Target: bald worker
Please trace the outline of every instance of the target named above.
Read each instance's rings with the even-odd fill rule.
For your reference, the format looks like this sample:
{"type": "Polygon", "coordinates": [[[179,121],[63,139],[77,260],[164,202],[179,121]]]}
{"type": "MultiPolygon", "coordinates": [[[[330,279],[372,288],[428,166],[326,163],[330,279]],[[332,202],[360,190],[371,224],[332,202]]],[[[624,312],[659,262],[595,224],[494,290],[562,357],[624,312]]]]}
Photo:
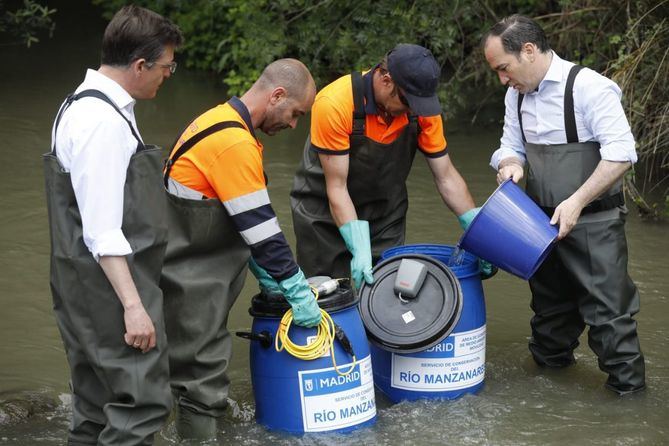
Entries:
{"type": "Polygon", "coordinates": [[[169,194],[169,239],[161,283],[165,297],[165,312],[170,361],[171,385],[177,400],[177,430],[182,438],[209,439],[216,436],[216,419],[221,416],[226,406],[229,381],[225,373],[231,357],[232,341],[226,326],[229,312],[242,288],[248,263],[263,288],[279,289],[293,309],[294,323],[304,326],[317,326],[321,317],[318,306],[304,275],[296,263],[270,203],[263,166],[263,147],[254,130],[259,129],[270,136],[286,128],[295,128],[298,119],[310,109],[316,93],[314,80],[306,67],[295,59],[282,59],[269,64],[255,83],[241,98],[233,97],[227,102],[210,109],[191,122],[178,138],[167,163],[164,178],[169,194]]]}

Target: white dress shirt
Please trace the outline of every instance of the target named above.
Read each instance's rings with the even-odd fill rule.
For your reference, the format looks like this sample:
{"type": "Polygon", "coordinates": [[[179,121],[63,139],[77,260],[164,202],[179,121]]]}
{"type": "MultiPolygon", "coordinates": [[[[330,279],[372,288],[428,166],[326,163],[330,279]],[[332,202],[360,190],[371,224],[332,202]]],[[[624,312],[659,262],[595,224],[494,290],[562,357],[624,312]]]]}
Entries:
{"type": "MultiPolygon", "coordinates": [[[[55,136],[56,155],[64,169],[69,172],[82,220],[84,242],[96,260],[105,255],[126,255],[133,252],[121,229],[123,216],[124,188],[127,170],[131,156],[135,153],[138,143],[127,123],[111,105],[97,98],[86,97],[73,102],[63,114],[56,133],[52,129],[52,144],[55,136]]],[[[123,114],[133,125],[138,135],[133,108],[136,101],[118,83],[97,71],[88,69],[83,83],[75,90],[95,89],[104,93],[116,104],[123,114]]]]}
{"type": "MultiPolygon", "coordinates": [[[[620,101],[621,91],[615,82],[586,67],[580,71],[575,80],[574,87],[574,110],[579,142],[595,141],[600,143],[600,152],[602,160],[635,163],[637,159],[634,138],[620,101]]],[[[553,51],[551,64],[537,91],[525,94],[521,107],[523,128],[527,142],[542,145],[566,143],[563,106],[565,86],[570,69],[574,64],[560,58],[553,51]]],[[[496,171],[501,160],[514,155],[525,163],[525,151],[517,113],[518,90],[508,88],[505,98],[505,114],[503,132],[500,142],[500,147],[492,155],[490,164],[496,171]]]]}

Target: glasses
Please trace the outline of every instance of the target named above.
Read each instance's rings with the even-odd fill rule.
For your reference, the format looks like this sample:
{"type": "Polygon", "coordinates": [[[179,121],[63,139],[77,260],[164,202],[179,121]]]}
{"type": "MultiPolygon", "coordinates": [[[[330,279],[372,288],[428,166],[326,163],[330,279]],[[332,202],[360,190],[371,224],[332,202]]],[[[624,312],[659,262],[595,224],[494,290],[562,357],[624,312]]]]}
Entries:
{"type": "Polygon", "coordinates": [[[156,65],[162,68],[166,68],[169,69],[170,73],[173,74],[175,73],[177,67],[177,63],[178,62],[174,61],[168,64],[164,64],[155,62],[147,62],[145,65],[150,69],[155,65],[156,65]]]}

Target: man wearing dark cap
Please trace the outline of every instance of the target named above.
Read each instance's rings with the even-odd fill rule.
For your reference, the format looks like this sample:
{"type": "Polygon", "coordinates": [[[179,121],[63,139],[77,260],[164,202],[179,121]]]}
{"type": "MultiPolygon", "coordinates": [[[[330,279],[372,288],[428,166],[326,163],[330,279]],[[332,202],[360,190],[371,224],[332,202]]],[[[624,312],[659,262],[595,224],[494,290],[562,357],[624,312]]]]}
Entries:
{"type": "Polygon", "coordinates": [[[457,216],[462,226],[466,228],[478,211],[464,181],[450,160],[444,135],[441,108],[436,93],[441,69],[428,49],[412,44],[399,44],[385,56],[380,63],[367,72],[356,72],[342,77],[322,89],[316,98],[312,110],[310,136],[306,142],[302,163],[295,177],[291,195],[291,206],[297,242],[297,260],[307,276],[324,275],[336,277],[352,277],[357,288],[365,281],[372,284],[372,262],[378,260],[385,249],[404,243],[406,214],[408,206],[406,182],[417,148],[425,155],[443,201],[457,216]]]}

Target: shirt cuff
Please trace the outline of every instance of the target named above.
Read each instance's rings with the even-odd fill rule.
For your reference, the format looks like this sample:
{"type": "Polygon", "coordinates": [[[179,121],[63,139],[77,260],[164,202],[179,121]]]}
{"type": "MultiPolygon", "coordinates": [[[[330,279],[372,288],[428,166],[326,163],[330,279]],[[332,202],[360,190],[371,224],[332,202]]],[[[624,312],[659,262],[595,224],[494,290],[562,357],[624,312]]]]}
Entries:
{"type": "Polygon", "coordinates": [[[608,145],[601,147],[600,150],[601,159],[606,161],[617,162],[629,162],[633,164],[637,162],[637,155],[635,150],[630,150],[626,147],[622,145],[618,144],[608,144],[608,145]]]}
{"type": "Polygon", "coordinates": [[[423,154],[426,158],[439,158],[444,156],[448,154],[448,148],[446,147],[443,149],[439,151],[435,152],[428,152],[423,149],[420,146],[419,149],[423,154]]]}
{"type": "Polygon", "coordinates": [[[508,148],[500,148],[494,152],[491,158],[490,166],[497,171],[499,166],[500,162],[506,158],[510,157],[514,157],[518,159],[523,167],[525,163],[525,159],[524,155],[512,149],[508,148]]]}
{"type": "Polygon", "coordinates": [[[348,155],[350,152],[350,148],[344,149],[334,149],[322,148],[311,143],[310,146],[310,150],[314,151],[317,153],[325,154],[330,155],[348,155]]]}
{"type": "Polygon", "coordinates": [[[132,253],[132,249],[129,243],[120,229],[117,229],[104,232],[93,237],[86,243],[95,260],[99,262],[99,258],[102,256],[124,256],[132,253]]]}

